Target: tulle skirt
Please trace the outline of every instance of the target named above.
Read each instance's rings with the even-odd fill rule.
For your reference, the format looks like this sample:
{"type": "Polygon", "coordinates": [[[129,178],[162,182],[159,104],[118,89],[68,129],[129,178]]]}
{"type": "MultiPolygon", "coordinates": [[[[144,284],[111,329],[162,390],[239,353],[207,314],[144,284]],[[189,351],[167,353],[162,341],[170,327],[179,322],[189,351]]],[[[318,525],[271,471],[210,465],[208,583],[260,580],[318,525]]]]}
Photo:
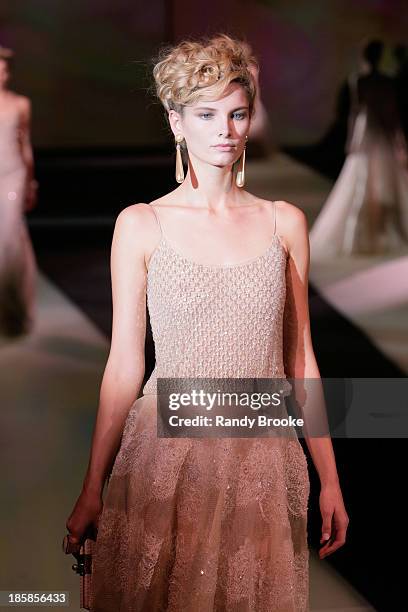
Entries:
{"type": "Polygon", "coordinates": [[[339,256],[397,253],[408,247],[408,172],[406,166],[407,155],[402,142],[392,139],[380,130],[370,127],[365,114],[361,113],[357,118],[351,144],[351,151],[329,196],[311,229],[310,236],[311,259],[325,259],[339,256]]]}
{"type": "Polygon", "coordinates": [[[103,510],[100,516],[93,565],[91,612],[213,612],[303,612],[308,610],[309,570],[309,552],[307,538],[307,512],[310,486],[306,456],[297,438],[157,438],[157,394],[146,394],[135,401],[126,420],[121,445],[115,460],[105,494],[103,510]]]}
{"type": "Polygon", "coordinates": [[[0,336],[11,337],[29,332],[32,327],[34,320],[35,279],[36,263],[24,216],[23,208],[25,193],[26,172],[25,167],[20,167],[6,174],[0,174],[0,336]]]}

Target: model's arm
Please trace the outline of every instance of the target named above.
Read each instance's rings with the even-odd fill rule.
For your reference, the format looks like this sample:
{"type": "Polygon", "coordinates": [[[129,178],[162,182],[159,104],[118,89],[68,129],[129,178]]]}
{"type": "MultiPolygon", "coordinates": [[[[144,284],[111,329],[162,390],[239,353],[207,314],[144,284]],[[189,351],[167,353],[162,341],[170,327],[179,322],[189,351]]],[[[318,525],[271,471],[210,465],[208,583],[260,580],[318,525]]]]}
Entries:
{"type": "Polygon", "coordinates": [[[287,203],[282,203],[280,207],[281,213],[279,219],[284,227],[284,234],[288,244],[289,256],[287,266],[287,292],[284,317],[284,358],[286,375],[290,378],[304,380],[309,397],[305,402],[304,415],[306,423],[315,435],[309,437],[305,432],[305,440],[320,479],[322,491],[320,501],[323,521],[322,534],[326,533],[336,537],[336,541],[328,548],[323,550],[323,556],[332,552],[344,543],[348,519],[343,502],[330,435],[317,436],[319,424],[328,433],[323,393],[319,371],[312,344],[310,326],[308,298],[308,283],[310,260],[309,236],[306,216],[301,210],[287,203]],[[333,532],[332,518],[336,524],[333,532]]]}
{"type": "Polygon", "coordinates": [[[145,369],[146,295],[146,271],[144,238],[146,233],[143,219],[146,214],[143,206],[134,205],[123,210],[116,219],[111,251],[111,270],[113,313],[111,346],[101,385],[99,401],[88,466],[80,496],[65,526],[70,531],[72,542],[79,542],[92,522],[95,527],[96,518],[101,508],[101,502],[105,480],[111,469],[119,448],[127,416],[132,405],[138,397],[143,381],[145,369]]]}
{"type": "Polygon", "coordinates": [[[20,117],[20,144],[22,157],[27,169],[28,180],[32,180],[34,172],[33,155],[31,140],[31,101],[26,97],[20,96],[20,106],[21,110],[20,117]]]}
{"type": "Polygon", "coordinates": [[[26,209],[30,209],[35,204],[37,184],[34,178],[34,161],[31,140],[31,104],[30,99],[24,96],[19,96],[20,114],[19,137],[21,154],[27,172],[26,183],[27,184],[26,191],[27,194],[26,199],[26,209]]]}
{"type": "Polygon", "coordinates": [[[141,224],[142,220],[136,205],[123,210],[116,219],[111,251],[111,274],[113,313],[111,346],[101,385],[98,411],[93,435],[90,459],[84,483],[85,488],[101,492],[118,450],[125,423],[130,407],[138,397],[145,373],[146,293],[146,271],[141,224]]]}

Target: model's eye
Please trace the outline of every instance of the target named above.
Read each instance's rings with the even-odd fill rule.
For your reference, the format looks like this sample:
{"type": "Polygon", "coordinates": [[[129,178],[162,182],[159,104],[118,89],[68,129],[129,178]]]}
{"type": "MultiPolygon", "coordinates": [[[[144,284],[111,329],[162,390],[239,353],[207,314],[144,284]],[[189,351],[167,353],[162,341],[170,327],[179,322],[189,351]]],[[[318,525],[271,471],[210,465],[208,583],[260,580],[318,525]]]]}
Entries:
{"type": "Polygon", "coordinates": [[[198,115],[202,118],[206,119],[212,116],[212,113],[201,113],[203,114],[198,115]]]}
{"type": "Polygon", "coordinates": [[[246,113],[244,112],[236,112],[235,114],[234,112],[234,117],[237,118],[239,119],[237,120],[241,120],[245,118],[246,117],[246,113]]]}

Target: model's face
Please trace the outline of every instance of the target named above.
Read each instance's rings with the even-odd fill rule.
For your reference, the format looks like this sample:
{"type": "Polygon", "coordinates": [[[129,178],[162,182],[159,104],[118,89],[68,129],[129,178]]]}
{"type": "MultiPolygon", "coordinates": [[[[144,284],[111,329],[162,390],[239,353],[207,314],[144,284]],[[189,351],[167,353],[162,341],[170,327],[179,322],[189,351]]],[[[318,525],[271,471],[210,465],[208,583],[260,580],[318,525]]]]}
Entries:
{"type": "Polygon", "coordinates": [[[8,66],[7,62],[3,59],[0,59],[0,89],[5,88],[9,79],[9,73],[8,66]]]}
{"type": "Polygon", "coordinates": [[[215,101],[199,101],[195,104],[185,107],[182,115],[170,110],[169,117],[174,135],[180,133],[184,136],[189,154],[193,155],[202,161],[213,165],[224,166],[234,163],[241,155],[245,144],[250,125],[249,106],[247,95],[243,87],[236,83],[232,83],[225,96],[215,101]]]}

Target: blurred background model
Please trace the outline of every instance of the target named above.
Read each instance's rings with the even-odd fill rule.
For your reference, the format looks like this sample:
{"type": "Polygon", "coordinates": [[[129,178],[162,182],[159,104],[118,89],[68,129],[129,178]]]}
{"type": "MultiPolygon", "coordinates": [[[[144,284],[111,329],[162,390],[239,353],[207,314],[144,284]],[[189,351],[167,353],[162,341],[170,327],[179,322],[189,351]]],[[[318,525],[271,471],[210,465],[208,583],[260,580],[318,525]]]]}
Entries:
{"type": "Polygon", "coordinates": [[[33,156],[30,141],[31,104],[29,99],[12,91],[8,87],[13,51],[0,46],[0,336],[16,336],[30,331],[34,323],[35,277],[35,257],[26,225],[24,213],[35,205],[35,197],[36,183],[33,177],[33,156]]]}
{"type": "Polygon", "coordinates": [[[408,246],[408,159],[406,143],[400,119],[395,79],[378,71],[384,44],[379,40],[373,40],[364,47],[360,60],[360,69],[358,75],[352,74],[349,80],[351,104],[348,141],[346,147],[347,157],[341,172],[310,233],[312,259],[354,254],[398,253],[402,247],[408,246]]]}

